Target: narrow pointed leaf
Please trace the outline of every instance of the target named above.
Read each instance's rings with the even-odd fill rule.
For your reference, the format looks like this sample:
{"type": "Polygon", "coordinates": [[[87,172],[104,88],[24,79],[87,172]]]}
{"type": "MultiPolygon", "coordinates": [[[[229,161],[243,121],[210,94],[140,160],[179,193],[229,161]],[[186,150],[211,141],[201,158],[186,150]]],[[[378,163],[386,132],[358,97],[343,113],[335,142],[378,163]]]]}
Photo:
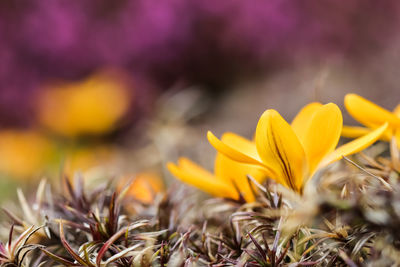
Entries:
{"type": "Polygon", "coordinates": [[[79,263],[84,266],[96,266],[88,262],[87,262],[80,257],[72,248],[68,243],[65,238],[65,236],[63,228],[63,223],[61,219],[60,220],[59,227],[60,235],[60,239],[64,247],[71,256],[79,263]]]}
{"type": "Polygon", "coordinates": [[[82,266],[78,264],[76,264],[68,260],[63,258],[60,256],[56,255],[49,251],[43,248],[41,248],[41,251],[47,255],[50,258],[56,262],[63,264],[66,266],[82,266]]]}

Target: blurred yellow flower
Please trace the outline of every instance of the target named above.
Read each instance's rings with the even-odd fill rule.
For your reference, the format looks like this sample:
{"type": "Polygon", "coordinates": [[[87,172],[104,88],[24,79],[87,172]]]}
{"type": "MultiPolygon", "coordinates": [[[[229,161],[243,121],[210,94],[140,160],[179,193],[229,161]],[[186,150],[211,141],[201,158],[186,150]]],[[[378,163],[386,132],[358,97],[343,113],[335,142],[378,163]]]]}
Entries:
{"type": "Polygon", "coordinates": [[[387,124],[382,125],[377,129],[361,137],[335,149],[339,141],[343,123],[340,109],[333,103],[323,105],[319,103],[311,103],[302,109],[290,125],[283,119],[277,111],[271,109],[264,112],[261,117],[256,128],[255,145],[255,152],[251,153],[234,146],[230,143],[215,137],[212,133],[208,131],[208,140],[218,151],[235,161],[262,167],[267,172],[269,177],[274,179],[279,183],[301,194],[305,184],[315,173],[319,169],[346,156],[362,150],[375,142],[387,128],[387,124]]]}
{"type": "Polygon", "coordinates": [[[108,146],[103,145],[103,146],[88,147],[70,148],[68,150],[64,151],[65,155],[65,160],[63,168],[63,173],[68,177],[72,178],[76,172],[82,172],[86,178],[88,172],[99,166],[103,167],[103,168],[113,164],[118,154],[115,148],[108,146]]]}
{"type": "MultiPolygon", "coordinates": [[[[212,195],[219,197],[223,197],[235,199],[239,198],[238,190],[247,202],[252,202],[255,198],[253,192],[247,179],[247,175],[250,175],[259,182],[262,182],[266,176],[266,174],[263,169],[234,161],[220,153],[218,153],[215,160],[214,169],[214,175],[186,158],[180,158],[177,165],[169,162],[167,166],[170,172],[179,179],[184,182],[194,186],[212,195]]],[[[255,152],[255,146],[253,142],[232,133],[227,133],[222,136],[222,140],[227,143],[249,153],[255,152]]]]}
{"type": "Polygon", "coordinates": [[[399,149],[400,147],[400,103],[392,112],[381,107],[358,95],[354,94],[346,94],[344,102],[346,108],[351,116],[366,127],[344,126],[342,132],[342,136],[350,138],[354,138],[364,134],[368,133],[377,128],[387,121],[389,125],[387,129],[381,137],[384,141],[390,141],[394,136],[399,149]]]}
{"type": "MultiPolygon", "coordinates": [[[[153,172],[143,172],[136,175],[132,182],[129,186],[127,193],[127,195],[146,204],[150,204],[153,203],[156,194],[164,191],[164,185],[161,178],[157,173],[153,172]]],[[[131,176],[126,175],[121,181],[119,188],[120,190],[122,186],[128,182],[131,176]]]]}
{"type": "Polygon", "coordinates": [[[44,170],[48,161],[54,152],[54,149],[52,145],[47,139],[36,132],[31,131],[5,130],[0,132],[0,172],[10,175],[16,178],[31,178],[32,175],[38,174],[44,170]]]}
{"type": "Polygon", "coordinates": [[[130,95],[127,86],[127,84],[122,76],[115,73],[107,72],[101,72],[82,81],[76,82],[65,82],[51,86],[45,90],[39,95],[38,102],[38,119],[43,125],[58,134],[69,137],[74,137],[79,135],[96,134],[100,134],[108,132],[113,129],[118,121],[128,110],[130,99],[130,95]]]}

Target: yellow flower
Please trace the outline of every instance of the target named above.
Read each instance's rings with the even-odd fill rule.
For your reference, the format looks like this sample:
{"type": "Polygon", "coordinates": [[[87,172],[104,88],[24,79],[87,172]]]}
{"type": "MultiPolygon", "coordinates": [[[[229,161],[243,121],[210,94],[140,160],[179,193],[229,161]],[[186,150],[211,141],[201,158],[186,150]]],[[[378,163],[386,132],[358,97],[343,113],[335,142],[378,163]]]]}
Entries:
{"type": "Polygon", "coordinates": [[[74,137],[79,135],[96,134],[102,134],[114,129],[118,121],[127,111],[129,106],[130,98],[127,85],[122,76],[116,73],[101,72],[82,81],[74,82],[66,82],[51,85],[38,96],[38,119],[43,125],[58,134],[69,137],[74,137]]]}
{"type": "Polygon", "coordinates": [[[362,150],[375,142],[387,128],[387,124],[381,126],[377,129],[359,138],[337,148],[342,128],[342,115],[340,110],[336,105],[331,103],[324,105],[317,103],[311,103],[303,108],[295,118],[290,126],[277,111],[271,109],[264,112],[257,125],[255,139],[255,153],[243,150],[215,137],[212,133],[208,131],[208,140],[218,151],[235,161],[262,167],[267,172],[269,177],[274,179],[279,183],[301,194],[305,184],[313,175],[319,169],[346,156],[362,150]]]}
{"type": "MultiPolygon", "coordinates": [[[[220,153],[218,153],[215,160],[214,170],[214,174],[213,174],[189,160],[185,158],[180,158],[177,165],[172,163],[168,163],[167,167],[172,174],[185,183],[192,185],[214,196],[236,199],[240,198],[239,197],[238,189],[247,202],[255,201],[252,189],[247,179],[247,175],[250,175],[260,182],[267,176],[263,169],[249,165],[240,163],[232,160],[220,153]]],[[[222,136],[222,140],[233,147],[251,154],[256,152],[254,143],[244,138],[232,133],[226,133],[222,136]]]]}
{"type": "Polygon", "coordinates": [[[111,146],[103,145],[99,145],[101,146],[81,147],[76,148],[74,147],[68,148],[63,152],[65,159],[63,167],[63,174],[70,178],[73,178],[76,172],[81,172],[84,177],[90,176],[90,173],[98,168],[107,169],[117,162],[118,152],[117,148],[111,146]]]}
{"type": "MultiPolygon", "coordinates": [[[[134,179],[127,190],[127,196],[133,197],[133,198],[142,202],[142,203],[149,204],[153,203],[156,194],[164,191],[164,184],[161,177],[157,173],[148,171],[150,172],[142,172],[136,175],[134,179]]],[[[131,175],[125,175],[122,179],[118,185],[119,190],[121,191],[126,183],[129,182],[131,175]]]]}
{"type": "Polygon", "coordinates": [[[46,169],[46,164],[53,155],[54,151],[54,147],[45,137],[34,131],[4,130],[0,132],[0,172],[10,175],[17,178],[31,178],[32,175],[37,175],[46,169]]]}
{"type": "Polygon", "coordinates": [[[354,94],[346,94],[344,102],[345,106],[349,113],[354,119],[358,121],[366,127],[360,127],[344,126],[342,132],[342,136],[352,138],[368,133],[377,128],[383,123],[388,122],[389,125],[387,129],[381,137],[384,141],[390,141],[394,136],[397,144],[400,149],[400,103],[392,112],[381,107],[358,95],[354,94]]]}

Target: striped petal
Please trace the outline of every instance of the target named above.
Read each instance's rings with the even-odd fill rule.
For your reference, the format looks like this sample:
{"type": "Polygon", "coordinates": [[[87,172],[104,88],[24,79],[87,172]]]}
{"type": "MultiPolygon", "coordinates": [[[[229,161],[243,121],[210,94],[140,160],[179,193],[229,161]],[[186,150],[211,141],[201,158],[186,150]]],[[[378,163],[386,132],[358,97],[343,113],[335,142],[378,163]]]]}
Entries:
{"type": "Polygon", "coordinates": [[[350,114],[355,119],[364,125],[371,128],[376,128],[386,122],[388,122],[391,126],[396,127],[400,127],[400,118],[395,115],[391,112],[377,105],[362,97],[355,94],[346,94],[344,103],[346,108],[350,114]]]}
{"type": "Polygon", "coordinates": [[[206,170],[189,160],[185,158],[180,158],[177,165],[168,162],[167,166],[168,170],[177,178],[183,182],[193,186],[214,196],[221,197],[226,197],[236,199],[238,199],[238,194],[235,188],[232,184],[220,179],[219,179],[206,170]]]}
{"type": "Polygon", "coordinates": [[[300,140],[304,140],[304,138],[309,127],[313,114],[322,107],[322,104],[317,102],[313,102],[303,107],[293,120],[291,124],[292,128],[300,140]]]}
{"type": "Polygon", "coordinates": [[[277,111],[273,110],[267,110],[262,115],[258,123],[256,131],[256,145],[258,153],[264,163],[272,169],[273,169],[277,176],[271,178],[275,178],[280,183],[298,192],[301,192],[303,184],[303,178],[306,171],[306,159],[303,147],[295,133],[287,122],[281,117],[277,111]]]}
{"type": "Polygon", "coordinates": [[[385,124],[365,135],[343,145],[339,147],[334,151],[326,157],[323,160],[319,167],[323,167],[331,163],[341,159],[346,156],[359,152],[371,145],[380,138],[387,128],[389,123],[385,123],[385,124]]]}
{"type": "Polygon", "coordinates": [[[315,169],[323,158],[335,149],[339,141],[343,124],[343,120],[341,112],[337,105],[330,103],[320,107],[312,116],[310,120],[309,126],[302,141],[308,162],[309,172],[313,173],[315,169]]]}

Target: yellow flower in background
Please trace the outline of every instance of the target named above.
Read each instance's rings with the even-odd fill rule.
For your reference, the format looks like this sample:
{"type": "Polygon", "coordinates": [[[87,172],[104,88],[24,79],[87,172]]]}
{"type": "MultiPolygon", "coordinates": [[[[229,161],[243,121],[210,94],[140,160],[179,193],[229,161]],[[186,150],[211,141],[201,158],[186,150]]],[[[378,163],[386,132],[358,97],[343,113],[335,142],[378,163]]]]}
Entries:
{"type": "MultiPolygon", "coordinates": [[[[133,180],[129,187],[127,192],[127,196],[133,197],[134,199],[138,200],[143,203],[148,204],[153,203],[155,195],[165,190],[163,181],[161,177],[157,173],[149,171],[150,172],[142,172],[136,175],[133,180]]],[[[124,176],[119,184],[119,190],[121,190],[126,183],[131,179],[131,175],[124,176]]]]}
{"type": "Polygon", "coordinates": [[[4,130],[0,132],[0,172],[11,176],[15,178],[27,178],[40,173],[45,170],[47,161],[53,156],[54,148],[48,140],[37,132],[26,130],[27,131],[11,130],[4,130]]]}
{"type": "Polygon", "coordinates": [[[114,129],[119,119],[127,112],[130,101],[130,95],[127,86],[127,84],[122,76],[116,73],[106,72],[101,72],[82,81],[76,82],[66,82],[53,85],[40,93],[38,100],[38,118],[41,124],[58,134],[69,137],[75,137],[79,135],[96,134],[101,134],[106,133],[114,129]]]}
{"type": "Polygon", "coordinates": [[[311,103],[303,108],[295,118],[290,126],[277,111],[271,109],[264,112],[259,120],[256,130],[255,141],[255,148],[251,153],[221,139],[216,138],[212,133],[208,131],[208,140],[219,152],[236,161],[261,167],[267,172],[269,177],[281,184],[301,194],[305,184],[314,174],[317,170],[348,155],[361,151],[375,142],[387,128],[387,124],[382,125],[377,129],[351,142],[336,148],[341,134],[343,121],[340,109],[333,103],[323,105],[319,103],[311,103]]]}
{"type": "Polygon", "coordinates": [[[384,123],[387,122],[389,125],[387,129],[381,138],[386,141],[390,141],[394,136],[397,144],[400,149],[400,103],[392,112],[381,107],[358,95],[354,94],[347,94],[344,101],[346,109],[353,118],[362,124],[367,127],[362,127],[344,126],[342,132],[342,136],[350,138],[354,138],[364,134],[368,133],[377,128],[384,123]]]}
{"type": "Polygon", "coordinates": [[[72,178],[76,172],[82,172],[84,177],[89,176],[89,172],[99,167],[106,168],[114,164],[117,158],[118,154],[117,149],[111,146],[103,145],[101,146],[82,147],[72,148],[68,148],[62,152],[65,159],[63,167],[63,174],[67,175],[67,177],[72,178]]]}
{"type": "MultiPolygon", "coordinates": [[[[253,192],[247,179],[247,175],[250,175],[255,178],[258,182],[262,182],[265,178],[266,174],[263,169],[234,161],[220,153],[218,153],[215,160],[214,169],[214,174],[208,171],[189,160],[185,158],[180,158],[177,165],[169,162],[167,166],[170,172],[180,180],[214,196],[236,199],[237,200],[239,198],[238,189],[247,202],[252,202],[255,198],[253,192]]],[[[240,149],[251,153],[255,146],[253,142],[232,133],[225,133],[222,138],[223,141],[230,144],[234,144],[240,149]]]]}

